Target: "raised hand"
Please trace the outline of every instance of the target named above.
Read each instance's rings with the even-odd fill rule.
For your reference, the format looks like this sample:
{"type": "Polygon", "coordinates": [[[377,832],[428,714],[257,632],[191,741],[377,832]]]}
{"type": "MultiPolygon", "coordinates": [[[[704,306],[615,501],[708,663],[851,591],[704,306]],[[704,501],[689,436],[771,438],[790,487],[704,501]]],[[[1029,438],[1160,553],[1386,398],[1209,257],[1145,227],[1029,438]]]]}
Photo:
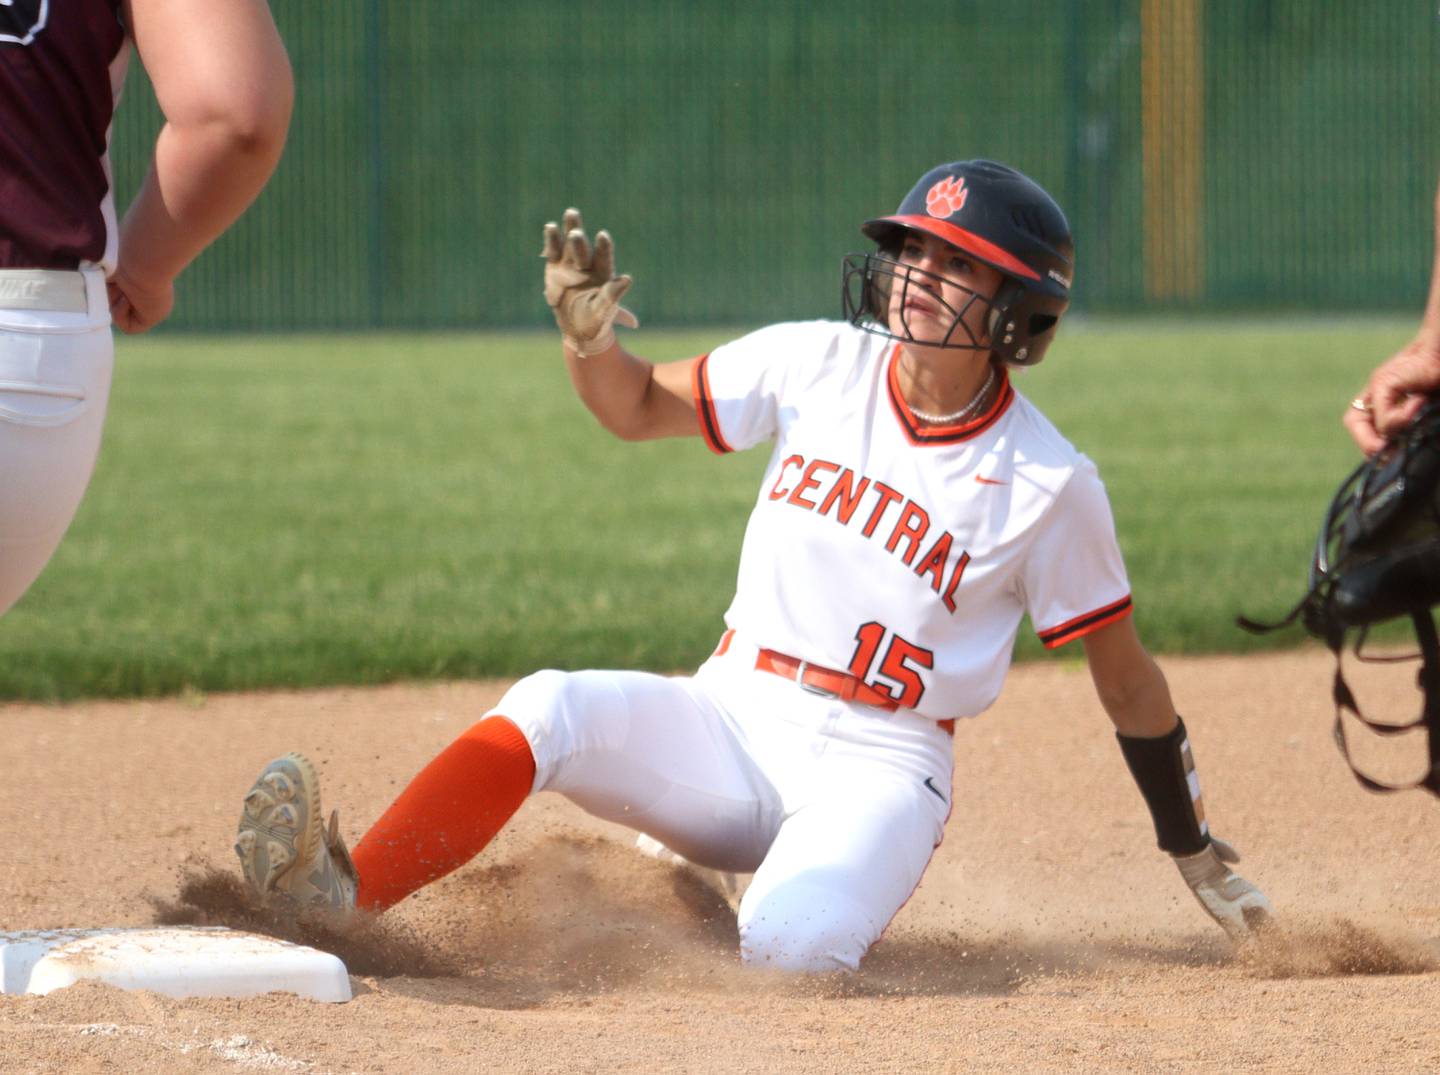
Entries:
{"type": "Polygon", "coordinates": [[[628,275],[614,276],[614,248],[610,235],[604,230],[597,233],[593,249],[586,235],[579,209],[571,208],[565,211],[560,224],[551,221],[545,225],[542,255],[545,259],[544,294],[568,347],[581,356],[603,353],[615,344],[614,323],[632,328],[639,327],[634,313],[618,304],[633,282],[628,275]]]}

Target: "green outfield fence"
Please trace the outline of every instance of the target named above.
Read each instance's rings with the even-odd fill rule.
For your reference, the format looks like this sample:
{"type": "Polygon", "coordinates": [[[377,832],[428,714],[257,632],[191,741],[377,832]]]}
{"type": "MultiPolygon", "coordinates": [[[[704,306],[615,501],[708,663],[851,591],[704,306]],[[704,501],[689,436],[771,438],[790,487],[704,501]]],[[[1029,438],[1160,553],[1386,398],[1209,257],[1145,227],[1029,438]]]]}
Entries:
{"type": "MultiPolygon", "coordinates": [[[[172,328],[216,330],[512,327],[548,323],[539,292],[539,229],[572,203],[616,235],[620,267],[637,277],[631,304],[646,324],[752,323],[837,313],[841,254],[860,246],[857,223],[892,208],[922,171],[940,161],[982,155],[1013,163],[1044,183],[1067,210],[1078,240],[1077,307],[1094,311],[1273,309],[1336,311],[1421,308],[1431,254],[1431,199],[1440,165],[1440,20],[1436,0],[911,0],[614,0],[608,3],[471,0],[271,0],[297,74],[297,107],[285,161],[252,213],[187,273],[172,328]]],[[[134,191],[159,120],[148,85],[134,69],[112,142],[120,198],[134,191]]]]}

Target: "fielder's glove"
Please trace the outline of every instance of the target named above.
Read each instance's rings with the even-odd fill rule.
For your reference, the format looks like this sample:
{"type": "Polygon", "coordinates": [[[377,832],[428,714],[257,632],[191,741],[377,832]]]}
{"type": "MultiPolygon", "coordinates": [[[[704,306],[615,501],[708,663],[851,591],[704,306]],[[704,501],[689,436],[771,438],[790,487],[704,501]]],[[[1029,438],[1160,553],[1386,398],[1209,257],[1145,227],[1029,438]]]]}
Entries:
{"type": "Polygon", "coordinates": [[[1227,864],[1239,862],[1239,855],[1231,845],[1213,836],[1209,847],[1193,855],[1173,857],[1178,869],[1204,910],[1237,942],[1247,939],[1273,922],[1274,910],[1266,896],[1255,886],[1232,871],[1227,864]]]}
{"type": "Polygon", "coordinates": [[[551,221],[544,226],[544,294],[568,346],[581,356],[597,354],[609,349],[615,342],[614,323],[635,329],[639,322],[633,314],[618,303],[633,282],[628,275],[614,276],[614,248],[608,232],[598,231],[593,250],[585,234],[580,212],[571,207],[565,211],[560,226],[551,221]]]}

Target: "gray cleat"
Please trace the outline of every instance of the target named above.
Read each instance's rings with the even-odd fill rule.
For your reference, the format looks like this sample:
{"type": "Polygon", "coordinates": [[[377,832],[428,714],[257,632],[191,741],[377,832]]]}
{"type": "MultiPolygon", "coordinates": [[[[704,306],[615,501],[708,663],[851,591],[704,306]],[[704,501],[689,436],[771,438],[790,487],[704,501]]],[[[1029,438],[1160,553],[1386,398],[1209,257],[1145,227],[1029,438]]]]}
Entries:
{"type": "Polygon", "coordinates": [[[318,776],[308,758],[292,752],[267,764],[245,797],[235,845],[246,882],[264,903],[288,902],[304,907],[319,907],[346,917],[355,909],[358,876],[343,839],[338,834],[338,813],[332,812],[328,827],[322,824],[318,776]]]}

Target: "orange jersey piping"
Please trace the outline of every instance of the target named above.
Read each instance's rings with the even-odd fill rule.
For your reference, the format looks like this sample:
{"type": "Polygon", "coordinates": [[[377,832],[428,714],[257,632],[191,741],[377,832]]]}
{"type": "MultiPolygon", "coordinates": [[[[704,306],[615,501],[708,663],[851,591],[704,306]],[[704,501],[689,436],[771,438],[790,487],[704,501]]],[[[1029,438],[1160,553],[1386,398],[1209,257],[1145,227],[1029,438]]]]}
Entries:
{"type": "Polygon", "coordinates": [[[734,449],[725,441],[721,432],[708,380],[708,363],[711,356],[707,353],[696,360],[692,374],[692,392],[703,437],[709,449],[717,454],[733,453],[734,449]]]}
{"type": "Polygon", "coordinates": [[[1134,605],[1129,594],[1121,599],[1101,608],[1074,618],[1052,628],[1037,632],[1039,638],[1046,648],[1054,649],[1132,614],[1134,605]]]}
{"type": "Polygon", "coordinates": [[[969,421],[949,426],[925,426],[914,414],[904,399],[899,387],[898,372],[900,346],[897,342],[891,353],[887,375],[888,396],[893,410],[910,442],[917,445],[952,444],[969,440],[987,430],[1005,413],[1015,396],[1006,371],[1000,372],[1000,386],[995,399],[989,409],[969,421]]]}

